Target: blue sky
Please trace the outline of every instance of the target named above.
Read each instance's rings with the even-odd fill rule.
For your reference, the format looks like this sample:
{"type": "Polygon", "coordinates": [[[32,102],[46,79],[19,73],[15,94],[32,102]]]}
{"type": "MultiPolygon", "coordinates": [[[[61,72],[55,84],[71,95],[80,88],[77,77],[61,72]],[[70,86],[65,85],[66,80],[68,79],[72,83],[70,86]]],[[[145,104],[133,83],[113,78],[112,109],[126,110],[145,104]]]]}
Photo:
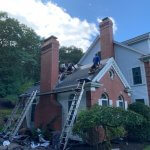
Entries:
{"type": "Polygon", "coordinates": [[[51,1],[56,3],[61,7],[65,8],[70,15],[76,17],[78,17],[83,20],[85,19],[89,21],[90,22],[95,22],[97,25],[97,18],[102,18],[108,16],[109,16],[113,17],[117,25],[117,30],[115,34],[115,39],[119,41],[122,41],[150,31],[150,0],[53,0],[51,1]]]}
{"type": "Polygon", "coordinates": [[[98,18],[101,19],[105,17],[112,17],[114,24],[114,30],[117,29],[114,33],[115,40],[120,41],[128,40],[128,39],[145,33],[150,32],[150,10],[149,8],[150,4],[150,0],[0,0],[0,11],[4,11],[8,12],[9,16],[18,19],[22,23],[34,29],[36,33],[42,37],[48,38],[47,37],[52,35],[57,36],[61,46],[69,46],[73,45],[82,48],[85,52],[89,46],[94,39],[99,33],[98,24],[98,18]]]}

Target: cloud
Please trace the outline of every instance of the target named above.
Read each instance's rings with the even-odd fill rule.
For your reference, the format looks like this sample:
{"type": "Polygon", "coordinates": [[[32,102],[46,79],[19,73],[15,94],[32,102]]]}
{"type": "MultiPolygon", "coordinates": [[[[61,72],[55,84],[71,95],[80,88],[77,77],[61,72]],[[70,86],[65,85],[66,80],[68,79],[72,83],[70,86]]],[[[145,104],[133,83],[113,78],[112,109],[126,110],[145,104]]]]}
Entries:
{"type": "MultiPolygon", "coordinates": [[[[112,20],[113,24],[113,33],[115,34],[117,30],[117,25],[113,17],[108,17],[112,20]]],[[[102,22],[102,19],[104,18],[97,18],[98,23],[102,22]]]]}
{"type": "Polygon", "coordinates": [[[51,35],[55,35],[58,39],[59,40],[61,45],[65,46],[69,46],[74,45],[81,48],[85,51],[90,44],[90,41],[94,35],[95,36],[98,32],[98,31],[95,24],[87,22],[87,20],[81,20],[77,17],[73,17],[66,12],[66,10],[60,7],[56,4],[50,1],[46,3],[42,3],[42,1],[40,0],[0,0],[0,11],[7,11],[10,16],[15,18],[19,20],[22,24],[23,23],[32,28],[36,31],[36,33],[43,37],[47,37],[51,35]]]}

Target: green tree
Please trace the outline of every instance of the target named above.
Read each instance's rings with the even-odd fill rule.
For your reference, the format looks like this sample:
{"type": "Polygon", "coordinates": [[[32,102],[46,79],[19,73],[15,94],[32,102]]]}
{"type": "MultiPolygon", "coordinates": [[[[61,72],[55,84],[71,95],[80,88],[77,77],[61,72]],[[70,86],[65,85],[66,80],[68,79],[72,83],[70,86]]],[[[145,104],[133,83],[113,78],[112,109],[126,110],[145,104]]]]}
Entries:
{"type": "MultiPolygon", "coordinates": [[[[84,110],[79,113],[78,117],[73,129],[74,133],[78,134],[84,141],[90,144],[95,145],[101,142],[102,144],[105,140],[109,146],[110,144],[110,140],[115,138],[118,137],[123,137],[126,132],[125,131],[124,127],[128,124],[132,125],[133,128],[135,124],[140,126],[143,123],[144,119],[141,115],[136,113],[132,111],[126,111],[120,108],[112,107],[104,107],[96,105],[91,108],[92,109],[86,110],[84,110]],[[99,137],[102,137],[100,140],[99,137]]],[[[109,147],[105,148],[108,149],[109,149],[109,147]]]]}
{"type": "Polygon", "coordinates": [[[59,49],[60,60],[60,64],[65,63],[70,63],[68,62],[72,63],[77,64],[79,60],[80,60],[83,55],[83,52],[81,48],[78,48],[74,46],[68,47],[64,47],[64,46],[59,49]]]}
{"type": "MultiPolygon", "coordinates": [[[[128,123],[126,126],[126,129],[128,133],[128,137],[130,140],[143,142],[146,141],[150,141],[150,107],[145,105],[145,104],[139,102],[135,102],[135,103],[130,104],[128,109],[131,111],[135,112],[143,116],[143,118],[145,118],[144,122],[143,123],[139,125],[140,124],[132,124],[128,123]]],[[[132,121],[134,120],[131,117],[132,121]]]]}
{"type": "Polygon", "coordinates": [[[1,12],[0,13],[0,97],[5,97],[9,95],[15,95],[20,94],[19,90],[23,84],[24,85],[27,82],[35,81],[39,80],[39,64],[40,64],[39,60],[40,48],[40,37],[30,28],[25,25],[20,23],[16,20],[12,18],[8,17],[7,13],[1,12]]]}

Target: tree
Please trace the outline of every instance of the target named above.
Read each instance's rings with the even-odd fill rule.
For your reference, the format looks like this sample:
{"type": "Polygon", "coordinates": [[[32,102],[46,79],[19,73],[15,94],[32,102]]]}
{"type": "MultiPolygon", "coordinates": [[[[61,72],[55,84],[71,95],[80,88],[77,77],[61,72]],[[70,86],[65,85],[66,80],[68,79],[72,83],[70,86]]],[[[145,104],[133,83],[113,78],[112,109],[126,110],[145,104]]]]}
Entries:
{"type": "Polygon", "coordinates": [[[39,80],[39,72],[40,56],[40,37],[31,29],[25,25],[20,23],[16,20],[12,18],[8,17],[7,13],[1,12],[0,13],[0,65],[0,97],[5,97],[9,95],[15,95],[20,94],[19,91],[20,87],[26,83],[26,82],[37,81],[39,80]]]}
{"type": "MultiPolygon", "coordinates": [[[[124,127],[128,124],[132,125],[133,128],[135,124],[140,126],[144,121],[144,118],[139,114],[136,113],[132,111],[127,111],[120,108],[112,107],[107,107],[95,105],[96,106],[92,106],[91,109],[87,110],[84,110],[79,113],[76,123],[75,123],[73,131],[77,134],[86,142],[93,145],[99,144],[101,142],[102,144],[105,140],[109,146],[110,144],[110,140],[119,137],[123,137],[125,133],[125,129],[124,127]]],[[[108,149],[110,148],[108,147],[107,147],[108,149]]]]}
{"type": "MultiPolygon", "coordinates": [[[[146,141],[150,141],[150,107],[145,105],[145,104],[139,102],[135,102],[135,103],[130,104],[128,109],[131,111],[135,112],[143,116],[144,120],[145,119],[142,124],[138,125],[139,124],[132,124],[128,123],[126,126],[126,129],[128,133],[128,139],[132,140],[133,141],[138,141],[142,142],[146,141]]],[[[132,117],[131,119],[133,120],[132,117]]]]}
{"type": "Polygon", "coordinates": [[[65,63],[72,63],[77,64],[78,62],[81,58],[83,56],[83,52],[81,48],[78,48],[74,46],[68,47],[63,47],[65,46],[61,47],[59,51],[60,57],[60,64],[65,63]]]}

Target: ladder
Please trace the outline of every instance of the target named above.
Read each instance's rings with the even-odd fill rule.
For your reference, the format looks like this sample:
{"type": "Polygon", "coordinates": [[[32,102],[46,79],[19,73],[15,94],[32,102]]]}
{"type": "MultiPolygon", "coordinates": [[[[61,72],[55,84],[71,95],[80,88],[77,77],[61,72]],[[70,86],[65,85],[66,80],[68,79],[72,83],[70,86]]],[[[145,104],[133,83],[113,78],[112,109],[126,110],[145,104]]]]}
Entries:
{"type": "Polygon", "coordinates": [[[11,127],[12,123],[15,119],[15,116],[19,108],[21,103],[20,104],[20,100],[15,106],[15,107],[12,112],[7,121],[6,124],[3,129],[3,133],[5,133],[6,135],[7,130],[11,127]]]}
{"type": "Polygon", "coordinates": [[[83,80],[81,82],[80,79],[76,89],[75,88],[75,92],[73,100],[69,111],[68,114],[65,125],[64,126],[60,137],[60,141],[59,146],[60,150],[65,150],[65,149],[67,146],[68,141],[71,130],[73,126],[74,121],[76,117],[77,113],[82,97],[84,90],[85,82],[87,81],[83,80]]]}
{"type": "Polygon", "coordinates": [[[14,113],[11,114],[13,115],[9,118],[14,118],[12,119],[11,119],[9,125],[6,130],[8,136],[9,133],[9,137],[12,139],[17,133],[20,127],[21,126],[24,119],[32,104],[34,99],[35,99],[37,93],[37,89],[36,91],[33,91],[26,103],[22,111],[22,113],[21,111],[17,119],[16,118],[16,122],[12,125],[12,122],[15,117],[16,115],[17,117],[17,111],[19,108],[19,107],[21,104],[20,105],[15,107],[14,113]]]}

